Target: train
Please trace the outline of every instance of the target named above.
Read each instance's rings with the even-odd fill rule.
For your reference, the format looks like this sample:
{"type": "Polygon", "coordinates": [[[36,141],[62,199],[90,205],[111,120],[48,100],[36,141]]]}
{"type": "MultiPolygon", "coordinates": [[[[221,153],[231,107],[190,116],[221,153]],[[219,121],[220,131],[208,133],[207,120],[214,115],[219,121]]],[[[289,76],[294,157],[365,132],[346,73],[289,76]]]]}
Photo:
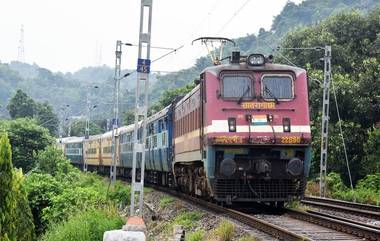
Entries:
{"type": "MultiPolygon", "coordinates": [[[[233,52],[227,63],[207,67],[200,74],[194,89],[182,97],[178,98],[165,108],[149,117],[147,121],[147,135],[145,143],[145,181],[159,185],[176,188],[182,192],[221,203],[260,202],[280,205],[303,197],[310,168],[311,156],[311,135],[309,109],[307,72],[303,68],[274,63],[273,56],[266,56],[259,54],[242,55],[238,52],[233,52]]],[[[112,160],[112,131],[90,137],[69,137],[61,139],[60,143],[66,156],[71,160],[72,164],[82,168],[86,164],[87,170],[102,173],[109,173],[112,160]]],[[[129,178],[131,174],[133,151],[133,137],[134,125],[121,126],[117,131],[115,149],[117,164],[117,176],[129,178]]],[[[141,139],[141,126],[137,137],[141,139]]]]}

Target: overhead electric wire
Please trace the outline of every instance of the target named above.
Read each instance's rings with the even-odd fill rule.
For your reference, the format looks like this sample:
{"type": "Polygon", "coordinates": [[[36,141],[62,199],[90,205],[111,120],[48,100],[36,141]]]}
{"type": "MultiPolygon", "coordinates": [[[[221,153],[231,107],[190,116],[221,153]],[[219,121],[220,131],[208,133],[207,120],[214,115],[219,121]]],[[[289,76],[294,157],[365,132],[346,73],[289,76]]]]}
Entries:
{"type": "Polygon", "coordinates": [[[217,33],[217,35],[221,33],[219,32],[222,32],[232,21],[239,13],[250,1],[251,0],[246,0],[240,8],[236,11],[234,13],[230,18],[220,29],[217,33]]]}
{"type": "Polygon", "coordinates": [[[337,113],[338,119],[338,123],[340,131],[340,136],[341,134],[342,141],[345,157],[345,159],[349,176],[350,184],[352,191],[353,189],[353,185],[350,168],[348,160],[347,151],[346,147],[343,133],[342,128],[342,123],[340,115],[340,113],[337,100],[335,88],[334,82],[331,80],[335,102],[337,113]]]}

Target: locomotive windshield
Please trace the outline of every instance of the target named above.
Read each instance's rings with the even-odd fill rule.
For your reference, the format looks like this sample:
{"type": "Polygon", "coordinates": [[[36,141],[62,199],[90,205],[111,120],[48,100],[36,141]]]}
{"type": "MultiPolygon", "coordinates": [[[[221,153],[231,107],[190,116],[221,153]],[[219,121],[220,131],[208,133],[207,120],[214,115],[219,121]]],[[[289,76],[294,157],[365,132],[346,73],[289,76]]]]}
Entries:
{"type": "Polygon", "coordinates": [[[252,89],[253,91],[252,81],[250,77],[249,76],[235,75],[225,75],[222,79],[222,95],[224,98],[228,98],[239,99],[239,98],[246,99],[251,99],[252,97],[252,89]]]}
{"type": "Polygon", "coordinates": [[[281,76],[277,75],[271,76],[265,75],[262,79],[262,86],[263,98],[266,99],[293,99],[292,78],[289,76],[281,76]]]}

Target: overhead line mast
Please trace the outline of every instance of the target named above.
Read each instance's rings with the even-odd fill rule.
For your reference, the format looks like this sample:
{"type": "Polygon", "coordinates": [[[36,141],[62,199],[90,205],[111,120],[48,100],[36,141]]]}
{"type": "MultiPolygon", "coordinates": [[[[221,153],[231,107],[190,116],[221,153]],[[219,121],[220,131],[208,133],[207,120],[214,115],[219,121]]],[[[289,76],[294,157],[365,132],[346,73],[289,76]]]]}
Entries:
{"type": "Polygon", "coordinates": [[[117,171],[116,168],[118,160],[117,152],[116,137],[118,136],[119,116],[119,96],[120,86],[121,66],[122,44],[123,43],[119,40],[116,41],[115,60],[115,67],[114,84],[113,103],[113,107],[114,117],[112,121],[112,164],[110,168],[110,173],[111,183],[114,184],[116,180],[117,171]]]}
{"type": "Polygon", "coordinates": [[[136,89],[135,104],[135,122],[133,138],[134,145],[133,152],[132,174],[131,197],[130,216],[143,216],[143,195],[144,181],[145,159],[145,151],[147,116],[148,107],[149,81],[150,66],[151,62],[150,58],[151,38],[152,10],[152,0],[141,0],[140,21],[139,47],[138,54],[136,89]],[[135,205],[136,201],[136,193],[139,193],[138,197],[139,207],[137,212],[135,205]],[[136,170],[139,165],[140,169],[140,180],[137,180],[136,170]]]}
{"type": "Polygon", "coordinates": [[[20,37],[18,49],[18,54],[17,61],[21,62],[25,62],[25,57],[24,40],[24,25],[21,25],[20,32],[20,37]]]}

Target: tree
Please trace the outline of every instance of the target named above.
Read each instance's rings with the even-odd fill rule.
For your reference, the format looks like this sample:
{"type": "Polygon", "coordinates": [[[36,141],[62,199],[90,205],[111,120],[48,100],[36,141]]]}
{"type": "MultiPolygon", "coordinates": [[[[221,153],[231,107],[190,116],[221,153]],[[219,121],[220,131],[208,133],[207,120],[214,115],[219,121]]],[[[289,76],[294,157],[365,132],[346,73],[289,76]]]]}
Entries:
{"type": "Polygon", "coordinates": [[[17,203],[14,195],[12,191],[13,173],[12,157],[11,146],[8,137],[5,135],[3,135],[0,140],[0,197],[0,240],[15,240],[16,236],[15,232],[16,230],[15,224],[12,222],[15,215],[15,210],[17,203]]]}
{"type": "Polygon", "coordinates": [[[36,108],[34,100],[27,95],[26,93],[19,89],[14,96],[10,99],[7,109],[8,110],[10,115],[12,119],[18,118],[29,117],[33,118],[35,113],[35,108],[36,108]]]}
{"type": "Polygon", "coordinates": [[[365,154],[366,154],[364,160],[363,165],[366,172],[366,173],[371,174],[380,173],[380,128],[373,128],[368,131],[368,135],[369,137],[367,141],[364,146],[365,154]]]}
{"type": "Polygon", "coordinates": [[[125,112],[122,114],[123,124],[125,125],[129,125],[134,123],[135,119],[135,115],[134,111],[128,110],[130,111],[125,112]]]}
{"type": "Polygon", "coordinates": [[[31,211],[27,199],[27,195],[23,185],[24,179],[21,171],[14,170],[12,163],[12,155],[11,146],[7,135],[3,135],[0,140],[0,219],[0,240],[4,241],[26,240],[24,241],[33,240],[34,236],[34,228],[31,211]]]}
{"type": "Polygon", "coordinates": [[[25,173],[31,170],[33,166],[33,153],[36,152],[37,153],[53,142],[53,138],[49,134],[48,130],[38,125],[36,121],[32,119],[24,118],[20,118],[15,120],[4,120],[0,121],[0,132],[8,132],[9,137],[11,145],[13,146],[12,153],[14,164],[17,168],[22,168],[25,173]]]}
{"type": "MultiPolygon", "coordinates": [[[[86,120],[82,119],[78,119],[71,122],[73,123],[69,124],[71,125],[71,129],[70,136],[84,136],[85,134],[86,120]]],[[[103,129],[100,126],[93,122],[90,122],[90,127],[89,125],[90,131],[90,135],[95,135],[99,134],[104,133],[103,129]]],[[[67,133],[67,128],[65,132],[67,133]]]]}
{"type": "Polygon", "coordinates": [[[55,176],[58,174],[66,174],[72,171],[74,167],[73,167],[64,155],[62,151],[57,149],[55,146],[48,146],[43,151],[39,153],[35,156],[36,168],[35,170],[43,173],[47,173],[53,176],[55,176]]]}
{"type": "Polygon", "coordinates": [[[48,129],[51,135],[57,135],[58,133],[58,129],[59,121],[57,116],[53,111],[52,106],[47,102],[42,103],[44,104],[38,103],[37,102],[35,106],[36,118],[37,118],[39,123],[44,127],[48,129]]]}
{"type": "Polygon", "coordinates": [[[53,111],[52,107],[50,106],[48,102],[40,103],[36,102],[31,98],[27,94],[21,90],[17,90],[16,94],[11,98],[7,107],[7,108],[12,119],[23,118],[28,117],[37,119],[39,124],[41,124],[48,129],[51,135],[56,135],[59,122],[57,115],[53,111]]]}
{"type": "Polygon", "coordinates": [[[194,83],[190,83],[181,88],[173,89],[166,90],[163,94],[155,104],[151,106],[150,111],[152,113],[154,113],[164,108],[169,105],[174,101],[176,97],[183,96],[185,95],[192,90],[195,86],[195,84],[194,83]]]}
{"type": "MultiPolygon", "coordinates": [[[[311,27],[303,27],[287,34],[284,38],[281,46],[287,48],[332,45],[332,66],[333,72],[332,83],[336,93],[347,151],[348,159],[351,169],[353,182],[376,170],[378,161],[376,154],[378,147],[376,131],[366,131],[380,121],[380,57],[379,53],[380,41],[379,31],[380,25],[379,19],[380,13],[380,7],[365,15],[357,11],[339,13],[311,27]]],[[[320,132],[322,96],[323,90],[316,80],[323,81],[323,62],[318,61],[323,55],[323,51],[284,50],[282,54],[298,66],[307,68],[310,83],[309,88],[311,115],[313,122],[312,131],[313,137],[313,149],[318,150],[320,146],[320,132]]],[[[339,128],[339,120],[334,102],[333,87],[331,89],[329,144],[328,152],[329,158],[328,171],[334,171],[341,174],[344,181],[348,186],[348,175],[339,128]]],[[[313,176],[317,176],[319,172],[319,151],[314,151],[311,174],[313,176]]],[[[284,59],[283,63],[288,64],[284,59]]]]}
{"type": "Polygon", "coordinates": [[[25,182],[23,174],[21,170],[14,170],[13,188],[13,192],[17,199],[17,201],[14,221],[16,228],[16,232],[17,240],[22,240],[29,241],[33,240],[35,235],[34,231],[35,225],[34,227],[33,217],[30,206],[28,201],[27,194],[24,183],[25,182]]]}

